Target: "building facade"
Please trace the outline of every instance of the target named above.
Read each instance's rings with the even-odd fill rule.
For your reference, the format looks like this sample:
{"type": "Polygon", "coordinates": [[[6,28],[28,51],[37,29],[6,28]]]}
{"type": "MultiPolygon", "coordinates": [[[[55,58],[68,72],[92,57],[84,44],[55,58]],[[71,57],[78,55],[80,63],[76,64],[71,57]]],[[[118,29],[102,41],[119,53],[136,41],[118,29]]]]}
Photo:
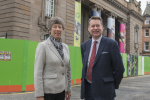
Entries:
{"type": "Polygon", "coordinates": [[[150,56],[150,3],[148,2],[147,1],[147,5],[143,14],[143,16],[145,19],[144,23],[143,24],[142,37],[142,48],[143,56],[150,56]]]}
{"type": "Polygon", "coordinates": [[[110,31],[114,33],[113,38],[114,39],[120,43],[119,41],[121,40],[127,53],[135,55],[142,55],[142,24],[144,20],[140,6],[140,2],[135,1],[137,0],[129,0],[129,3],[125,0],[71,0],[0,0],[0,37],[6,37],[6,32],[7,34],[7,38],[16,39],[26,39],[32,41],[36,41],[40,42],[44,40],[48,37],[48,20],[53,16],[58,16],[62,18],[65,22],[66,27],[62,35],[62,38],[63,42],[71,46],[74,46],[74,42],[75,21],[75,2],[79,2],[81,5],[81,36],[80,34],[81,39],[80,41],[81,43],[89,39],[90,35],[87,29],[88,27],[88,20],[91,16],[95,16],[97,14],[102,17],[103,21],[104,30],[103,35],[108,37],[108,31],[110,31]],[[125,32],[126,37],[121,37],[121,31],[120,27],[121,25],[125,26],[125,32]],[[111,24],[113,25],[110,20],[114,21],[114,25],[112,30],[108,28],[111,24]]]}

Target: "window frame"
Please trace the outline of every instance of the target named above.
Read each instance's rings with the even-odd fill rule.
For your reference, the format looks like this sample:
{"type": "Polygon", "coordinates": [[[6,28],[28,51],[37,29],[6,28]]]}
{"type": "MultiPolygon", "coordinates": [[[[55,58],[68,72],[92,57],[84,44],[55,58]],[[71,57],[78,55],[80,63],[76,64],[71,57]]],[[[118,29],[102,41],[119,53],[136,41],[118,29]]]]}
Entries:
{"type": "Polygon", "coordinates": [[[150,37],[149,36],[149,29],[145,29],[145,37],[150,37]],[[146,30],[148,30],[148,36],[146,34],[146,30]]]}
{"type": "Polygon", "coordinates": [[[46,4],[45,11],[45,13],[46,11],[45,16],[52,17],[54,16],[54,2],[56,0],[46,0],[46,4]],[[50,4],[50,2],[53,3],[53,5],[50,4]],[[51,7],[53,6],[53,8],[51,7]],[[47,5],[47,3],[48,3],[48,4],[47,5]],[[49,8],[47,8],[47,7],[48,7],[49,8]],[[48,12],[47,10],[48,9],[48,12]],[[52,12],[52,13],[51,14],[51,12],[52,12]]]}
{"type": "Polygon", "coordinates": [[[149,51],[149,42],[144,42],[144,51],[149,51]],[[146,43],[148,43],[148,50],[146,50],[146,43]]]}
{"type": "Polygon", "coordinates": [[[145,23],[145,25],[149,25],[149,18],[146,18],[145,23]]]}
{"type": "Polygon", "coordinates": [[[44,36],[44,40],[47,40],[49,38],[49,34],[45,34],[44,36]]]}

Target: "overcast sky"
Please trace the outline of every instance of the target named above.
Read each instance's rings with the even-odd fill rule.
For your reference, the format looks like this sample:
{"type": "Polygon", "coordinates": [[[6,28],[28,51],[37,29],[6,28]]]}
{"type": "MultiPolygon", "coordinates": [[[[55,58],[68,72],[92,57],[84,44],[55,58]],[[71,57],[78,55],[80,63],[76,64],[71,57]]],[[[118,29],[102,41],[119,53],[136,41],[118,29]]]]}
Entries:
{"type": "MultiPolygon", "coordinates": [[[[142,15],[146,7],[147,3],[147,1],[149,1],[150,3],[150,0],[137,0],[135,1],[139,1],[137,2],[141,1],[141,5],[142,13],[142,15]]],[[[128,1],[130,0],[125,0],[128,1]]]]}

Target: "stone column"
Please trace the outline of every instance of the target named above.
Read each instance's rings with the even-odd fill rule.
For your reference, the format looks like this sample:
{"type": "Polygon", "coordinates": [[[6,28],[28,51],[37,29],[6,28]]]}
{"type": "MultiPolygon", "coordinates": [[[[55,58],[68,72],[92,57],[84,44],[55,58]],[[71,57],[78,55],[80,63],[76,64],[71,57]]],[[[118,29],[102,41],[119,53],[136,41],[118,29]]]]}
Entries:
{"type": "Polygon", "coordinates": [[[101,16],[101,12],[103,9],[103,7],[99,6],[98,5],[97,11],[99,15],[100,18],[101,16]]]}
{"type": "Polygon", "coordinates": [[[81,0],[74,0],[76,1],[80,3],[81,3],[81,0]]]}
{"type": "Polygon", "coordinates": [[[114,39],[115,41],[115,17],[118,17],[116,15],[112,13],[108,13],[107,16],[108,16],[107,21],[107,34],[108,38],[114,39]]]}
{"type": "Polygon", "coordinates": [[[96,16],[101,17],[101,10],[102,10],[104,9],[100,6],[96,4],[91,4],[90,6],[92,10],[92,16],[96,16]]]}
{"type": "Polygon", "coordinates": [[[119,22],[120,22],[119,29],[119,48],[121,53],[126,53],[126,23],[128,22],[123,19],[120,19],[119,22]]]}

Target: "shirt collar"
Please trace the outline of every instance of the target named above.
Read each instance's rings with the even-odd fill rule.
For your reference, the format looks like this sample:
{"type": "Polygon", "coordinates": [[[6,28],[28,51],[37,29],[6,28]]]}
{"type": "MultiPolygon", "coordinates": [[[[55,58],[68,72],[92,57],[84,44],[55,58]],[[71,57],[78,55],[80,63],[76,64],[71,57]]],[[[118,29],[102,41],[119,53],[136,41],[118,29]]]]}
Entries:
{"type": "MultiPolygon", "coordinates": [[[[100,36],[97,40],[96,39],[97,43],[100,43],[102,36],[101,34],[101,38],[100,36]]],[[[92,38],[92,42],[93,44],[95,40],[92,38]]]]}

